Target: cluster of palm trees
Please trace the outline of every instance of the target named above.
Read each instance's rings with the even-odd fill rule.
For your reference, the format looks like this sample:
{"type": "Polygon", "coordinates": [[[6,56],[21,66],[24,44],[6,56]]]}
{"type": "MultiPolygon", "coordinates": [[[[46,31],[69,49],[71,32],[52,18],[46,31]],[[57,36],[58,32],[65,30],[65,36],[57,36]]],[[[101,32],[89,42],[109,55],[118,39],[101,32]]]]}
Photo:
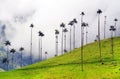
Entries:
{"type": "MultiPolygon", "coordinates": [[[[86,44],[88,43],[88,32],[87,28],[89,27],[89,24],[85,22],[84,23],[84,19],[85,13],[83,12],[81,12],[80,16],[81,14],[81,67],[82,71],[84,70],[83,65],[84,65],[84,61],[83,56],[84,58],[84,51],[83,53],[84,47],[83,49],[84,45],[84,39],[85,41],[84,37],[86,37],[86,44]],[[85,29],[86,27],[86,31],[85,33],[85,29]],[[85,35],[86,32],[86,36],[85,35]]],[[[102,10],[100,9],[99,8],[97,12],[98,16],[98,31],[97,29],[98,33],[96,36],[97,40],[95,41],[98,41],[99,55],[100,53],[99,57],[100,55],[99,61],[103,64],[102,56],[101,41],[101,29],[100,31],[101,25],[101,18],[102,10]]],[[[73,31],[73,49],[75,49],[75,45],[76,39],[75,41],[76,36],[75,31],[76,33],[75,28],[75,24],[78,23],[76,19],[74,19],[67,24],[71,27],[69,29],[70,37],[69,35],[70,40],[69,38],[70,44],[70,53],[72,50],[72,29],[73,31]],[[73,30],[72,28],[73,25],[73,30]]],[[[69,31],[65,28],[65,24],[63,23],[59,26],[62,27],[62,32],[61,47],[61,54],[64,54],[62,53],[67,52],[66,49],[66,32],[67,32],[69,31]],[[64,40],[64,45],[63,44],[63,33],[65,33],[64,40]],[[64,47],[64,51],[63,52],[63,47],[64,47]]],[[[114,32],[116,37],[116,27],[117,29],[116,24],[118,20],[118,19],[115,18],[114,21],[115,21],[115,25],[114,26],[110,26],[110,29],[109,29],[111,32],[111,47],[112,59],[114,62],[114,53],[113,46],[114,48],[113,43],[113,34],[114,32]]],[[[55,30],[56,40],[56,55],[54,56],[58,56],[58,35],[60,34],[58,30],[55,30]]],[[[107,16],[105,16],[104,27],[104,40],[106,37],[106,31],[107,21],[106,23],[107,16]]]]}
{"type": "MultiPolygon", "coordinates": [[[[14,69],[14,61],[13,63],[14,59],[14,55],[16,52],[16,50],[14,48],[9,50],[9,46],[11,46],[11,42],[9,41],[5,41],[5,43],[4,43],[7,48],[6,49],[7,54],[5,58],[3,58],[3,63],[6,64],[7,68],[6,66],[6,70],[9,70],[10,58],[9,59],[10,55],[9,53],[11,53],[12,58],[11,61],[12,65],[12,69],[14,69]]],[[[23,62],[22,54],[24,50],[24,48],[22,46],[19,50],[21,53],[21,68],[23,65],[22,60],[23,62]]]]}
{"type": "MultiPolygon", "coordinates": [[[[76,48],[76,25],[78,22],[76,18],[73,19],[73,20],[68,23],[69,28],[70,29],[66,28],[66,24],[62,22],[60,25],[61,31],[61,39],[59,36],[60,32],[57,28],[55,31],[55,56],[59,56],[59,37],[61,40],[61,53],[62,55],[67,52],[68,52],[67,45],[67,34],[69,31],[69,48],[70,52],[74,49],[76,48]]],[[[88,32],[87,28],[89,27],[89,24],[85,22],[84,23],[84,19],[85,13],[83,12],[81,12],[81,39],[80,38],[81,42],[81,68],[83,72],[84,68],[84,43],[86,42],[86,45],[88,42],[88,32]],[[84,36],[85,38],[86,36],[86,41],[85,42],[84,36]],[[85,37],[85,33],[86,35],[85,37]]],[[[98,34],[95,36],[97,36],[97,40],[95,41],[99,41],[98,42],[100,57],[100,62],[102,62],[103,64],[102,57],[101,42],[101,29],[100,31],[101,23],[101,17],[100,17],[102,13],[102,10],[100,9],[99,8],[97,12],[98,16],[98,34]]],[[[11,53],[12,57],[11,62],[12,60],[12,68],[14,68],[14,53],[17,51],[14,49],[9,50],[9,46],[12,44],[8,41],[5,42],[5,43],[7,54],[7,56],[3,59],[3,63],[6,64],[7,68],[8,71],[9,69],[9,53],[11,53]]],[[[112,59],[114,62],[114,54],[113,37],[114,35],[113,34],[115,30],[115,37],[116,35],[117,22],[119,20],[116,18],[113,20],[115,21],[115,25],[114,26],[110,26],[111,36],[111,47],[112,59]]],[[[38,43],[39,43],[38,49],[39,57],[39,61],[42,61],[43,60],[42,53],[43,55],[42,44],[43,46],[42,42],[42,38],[45,36],[43,32],[41,31],[38,32],[39,39],[38,43]]],[[[33,50],[32,52],[33,44],[33,31],[34,25],[32,24],[30,25],[31,31],[30,29],[31,34],[30,39],[30,62],[32,65],[33,61],[33,50]]],[[[21,67],[23,67],[23,53],[24,49],[22,46],[19,50],[21,53],[21,67]]],[[[106,22],[107,16],[105,16],[104,27],[104,40],[106,37],[106,22]]],[[[45,59],[47,59],[47,56],[48,52],[45,52],[45,59]]]]}
{"type": "MultiPolygon", "coordinates": [[[[3,57],[3,63],[6,64],[7,68],[6,66],[6,70],[9,70],[9,60],[10,62],[9,57],[9,53],[11,53],[12,57],[11,61],[12,63],[12,70],[14,67],[14,61],[13,63],[14,59],[14,55],[16,52],[16,50],[14,48],[10,50],[9,51],[9,46],[11,46],[11,42],[9,41],[5,41],[5,45],[7,48],[6,49],[7,55],[4,59],[3,57]]],[[[32,23],[30,26],[31,29],[30,33],[31,31],[30,42],[30,64],[34,63],[33,62],[33,50],[32,52],[33,44],[33,40],[32,42],[33,38],[33,30],[34,26],[32,23]]],[[[40,31],[38,32],[39,40],[39,51],[38,49],[39,55],[39,61],[42,61],[43,57],[42,59],[42,38],[44,35],[44,33],[40,31]]],[[[24,48],[22,47],[20,47],[19,51],[21,54],[21,60],[20,58],[21,61],[20,66],[23,67],[23,54],[24,48]]],[[[47,59],[47,54],[49,53],[45,52],[45,59],[47,59]]]]}
{"type": "MultiPolygon", "coordinates": [[[[62,55],[67,52],[68,52],[67,45],[67,32],[70,31],[70,53],[72,49],[72,25],[73,27],[73,49],[77,48],[76,47],[75,43],[76,39],[75,40],[76,36],[75,37],[76,33],[74,32],[76,32],[75,25],[77,22],[77,20],[75,18],[67,24],[70,26],[70,30],[67,29],[65,23],[61,23],[60,26],[62,30],[61,33],[61,53],[62,55]]],[[[55,46],[55,50],[56,48],[55,52],[55,56],[56,56],[60,55],[58,53],[58,40],[60,32],[59,30],[55,29],[55,39],[56,37],[55,46]]]]}

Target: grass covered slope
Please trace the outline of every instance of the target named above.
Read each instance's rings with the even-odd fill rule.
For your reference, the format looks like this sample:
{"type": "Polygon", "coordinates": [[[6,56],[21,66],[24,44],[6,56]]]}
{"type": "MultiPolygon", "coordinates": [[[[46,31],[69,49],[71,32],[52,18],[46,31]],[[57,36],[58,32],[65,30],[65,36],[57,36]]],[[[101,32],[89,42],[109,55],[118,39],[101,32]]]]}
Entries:
{"type": "Polygon", "coordinates": [[[53,58],[50,59],[45,61],[28,66],[21,69],[11,71],[7,72],[0,72],[0,79],[120,79],[120,37],[116,37],[114,41],[114,48],[115,62],[113,65],[111,61],[112,59],[112,55],[110,51],[110,39],[104,40],[102,42],[102,58],[104,62],[104,64],[99,63],[99,53],[98,44],[97,42],[89,44],[85,46],[84,47],[84,69],[83,73],[81,70],[80,53],[80,49],[76,49],[74,50],[70,53],[65,54],[65,55],[53,58]]]}

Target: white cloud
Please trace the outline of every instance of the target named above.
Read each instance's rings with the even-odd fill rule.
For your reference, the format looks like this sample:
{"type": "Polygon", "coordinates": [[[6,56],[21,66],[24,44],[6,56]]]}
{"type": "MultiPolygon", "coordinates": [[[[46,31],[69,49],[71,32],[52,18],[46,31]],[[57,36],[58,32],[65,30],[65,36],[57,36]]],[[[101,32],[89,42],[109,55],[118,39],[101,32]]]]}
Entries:
{"type": "MultiPolygon", "coordinates": [[[[55,41],[54,34],[54,29],[60,29],[59,25],[61,22],[65,22],[66,24],[71,20],[74,18],[76,18],[80,21],[80,13],[81,11],[85,11],[86,15],[85,17],[85,21],[89,22],[90,26],[90,32],[89,37],[90,37],[89,41],[93,41],[96,35],[95,35],[93,31],[97,32],[97,17],[96,10],[99,8],[103,9],[102,24],[104,20],[104,18],[103,16],[107,15],[109,19],[107,20],[110,24],[109,25],[113,24],[113,19],[120,16],[119,13],[120,13],[119,6],[119,0],[0,0],[0,20],[5,23],[7,24],[7,36],[12,43],[14,45],[11,47],[14,47],[18,49],[21,46],[25,46],[26,51],[29,52],[30,30],[29,25],[32,23],[34,23],[35,27],[33,29],[34,33],[33,34],[33,44],[34,42],[33,50],[35,53],[36,56],[38,52],[38,36],[37,32],[40,30],[44,32],[45,33],[45,37],[43,39],[43,49],[44,47],[43,52],[48,51],[49,55],[53,55],[55,50],[54,49],[54,39],[55,41]],[[15,19],[16,15],[19,18],[17,18],[18,20],[16,21],[20,21],[19,23],[17,22],[16,24],[15,19]]],[[[79,22],[77,26],[77,34],[80,39],[80,31],[79,33],[80,26],[80,22],[79,22]]],[[[79,39],[76,40],[79,42],[79,39]]],[[[67,28],[69,28],[68,25],[67,28]]],[[[76,45],[79,46],[79,45],[80,44],[76,45]]],[[[101,25],[103,26],[103,24],[101,25]]],[[[108,27],[109,29],[109,26],[108,27]]]]}

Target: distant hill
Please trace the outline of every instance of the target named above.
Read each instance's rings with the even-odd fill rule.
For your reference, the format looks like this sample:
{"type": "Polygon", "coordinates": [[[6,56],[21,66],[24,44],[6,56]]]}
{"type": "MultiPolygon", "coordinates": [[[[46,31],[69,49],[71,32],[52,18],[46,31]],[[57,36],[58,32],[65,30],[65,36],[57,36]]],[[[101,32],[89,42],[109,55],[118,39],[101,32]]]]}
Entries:
{"type": "Polygon", "coordinates": [[[70,53],[66,53],[65,55],[60,56],[49,59],[42,62],[41,62],[27,66],[21,69],[11,71],[7,72],[1,72],[0,74],[0,78],[3,79],[120,79],[120,37],[116,37],[115,39],[114,37],[114,50],[115,60],[113,65],[112,61],[112,57],[110,45],[110,39],[102,40],[102,58],[104,63],[100,63],[99,60],[99,55],[98,42],[96,42],[89,44],[85,46],[84,47],[84,70],[82,73],[81,68],[81,63],[80,52],[80,48],[74,50],[70,53]]]}
{"type": "Polygon", "coordinates": [[[0,68],[0,72],[6,71],[0,68]]]}

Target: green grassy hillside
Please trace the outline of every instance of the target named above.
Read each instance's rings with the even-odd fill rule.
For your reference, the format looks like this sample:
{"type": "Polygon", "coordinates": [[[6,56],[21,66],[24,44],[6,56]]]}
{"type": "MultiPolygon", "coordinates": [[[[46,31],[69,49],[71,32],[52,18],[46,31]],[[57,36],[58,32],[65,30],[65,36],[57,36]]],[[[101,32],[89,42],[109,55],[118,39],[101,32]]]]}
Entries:
{"type": "Polygon", "coordinates": [[[104,62],[104,64],[99,63],[99,57],[98,44],[97,42],[86,45],[84,49],[84,69],[83,73],[81,70],[80,53],[80,49],[76,49],[74,50],[70,53],[65,54],[65,55],[53,58],[50,59],[45,61],[28,66],[21,69],[11,71],[7,72],[0,72],[0,79],[120,79],[120,37],[116,37],[114,41],[115,49],[114,48],[115,57],[115,61],[113,65],[111,61],[112,59],[112,55],[110,51],[110,39],[104,40],[102,42],[102,58],[104,62]]]}

